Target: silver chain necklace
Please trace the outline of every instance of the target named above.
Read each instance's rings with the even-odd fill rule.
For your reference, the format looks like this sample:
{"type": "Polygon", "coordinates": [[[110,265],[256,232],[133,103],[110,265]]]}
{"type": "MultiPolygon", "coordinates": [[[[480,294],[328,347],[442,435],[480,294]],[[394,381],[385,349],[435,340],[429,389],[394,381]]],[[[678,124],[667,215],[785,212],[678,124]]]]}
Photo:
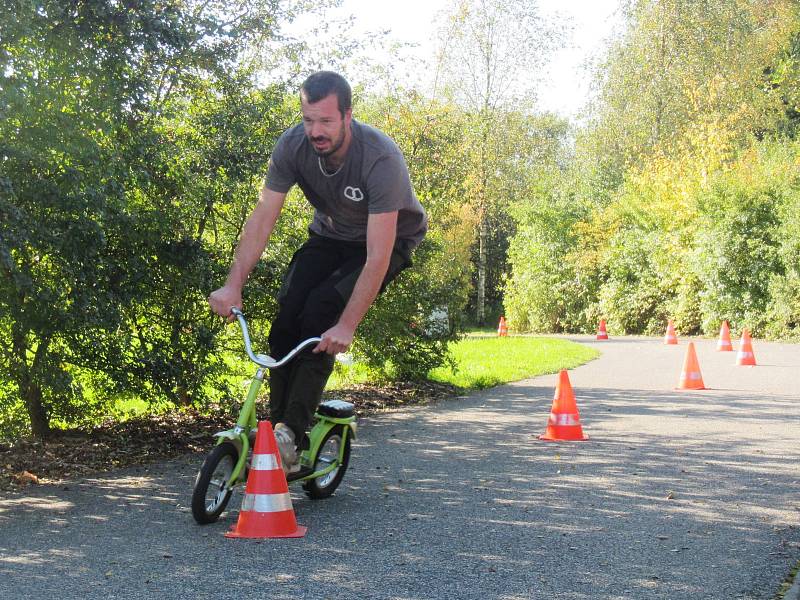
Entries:
{"type": "Polygon", "coordinates": [[[318,162],[319,168],[323,176],[330,178],[338,174],[341,170],[344,164],[344,160],[340,166],[336,170],[336,171],[332,173],[328,173],[323,166],[322,161],[322,157],[318,155],[318,162]]]}

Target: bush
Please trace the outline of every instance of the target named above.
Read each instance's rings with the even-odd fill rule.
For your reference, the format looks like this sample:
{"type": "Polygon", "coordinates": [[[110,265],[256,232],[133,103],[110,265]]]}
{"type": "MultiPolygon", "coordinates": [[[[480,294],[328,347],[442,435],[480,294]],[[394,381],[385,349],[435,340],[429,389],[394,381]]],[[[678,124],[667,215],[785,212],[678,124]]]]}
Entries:
{"type": "Polygon", "coordinates": [[[578,236],[572,227],[578,219],[579,209],[571,197],[562,198],[533,198],[531,205],[519,207],[517,212],[518,230],[510,243],[509,252],[510,276],[504,281],[504,301],[505,313],[510,331],[550,332],[579,331],[587,327],[587,316],[584,311],[589,293],[586,279],[580,277],[579,271],[570,259],[578,242],[578,236]]]}
{"type": "Polygon", "coordinates": [[[430,370],[446,363],[448,359],[447,344],[457,338],[457,317],[466,302],[466,288],[461,270],[447,271],[447,249],[433,235],[426,239],[414,253],[414,265],[400,274],[371,308],[358,330],[353,346],[354,357],[368,366],[378,378],[417,380],[423,380],[430,370]],[[450,321],[448,326],[443,326],[440,316],[445,311],[450,321]]]}
{"type": "Polygon", "coordinates": [[[776,328],[770,325],[771,316],[783,309],[776,308],[773,293],[785,294],[793,285],[787,282],[787,260],[792,258],[791,241],[781,242],[781,236],[791,234],[781,220],[789,217],[784,208],[788,200],[786,179],[776,179],[771,157],[774,149],[767,145],[745,154],[728,172],[717,175],[700,198],[700,210],[696,238],[696,271],[703,289],[700,301],[703,318],[703,329],[708,333],[715,332],[721,320],[726,319],[737,327],[747,327],[756,335],[764,335],[769,330],[777,334],[776,328]]]}

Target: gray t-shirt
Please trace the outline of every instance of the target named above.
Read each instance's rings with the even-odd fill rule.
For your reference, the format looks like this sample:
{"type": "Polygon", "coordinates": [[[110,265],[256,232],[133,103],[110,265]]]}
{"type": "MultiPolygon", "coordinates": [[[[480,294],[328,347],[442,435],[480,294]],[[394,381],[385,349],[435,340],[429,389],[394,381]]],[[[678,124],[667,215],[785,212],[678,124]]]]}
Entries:
{"type": "Polygon", "coordinates": [[[351,124],[352,140],[341,168],[335,175],[324,175],[320,160],[307,138],[302,124],[296,125],[282,134],[273,150],[265,182],[268,189],[282,193],[287,192],[296,183],[315,209],[311,231],[323,236],[346,241],[365,242],[368,215],[398,210],[397,239],[408,251],[420,244],[427,230],[427,214],[413,191],[407,167],[401,152],[393,140],[375,128],[352,120],[351,124]]]}

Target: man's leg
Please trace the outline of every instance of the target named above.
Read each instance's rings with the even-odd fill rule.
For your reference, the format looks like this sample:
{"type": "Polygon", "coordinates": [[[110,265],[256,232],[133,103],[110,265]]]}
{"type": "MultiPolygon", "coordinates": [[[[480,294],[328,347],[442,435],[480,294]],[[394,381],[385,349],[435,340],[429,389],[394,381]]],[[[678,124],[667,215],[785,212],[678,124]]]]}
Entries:
{"type": "MultiPolygon", "coordinates": [[[[329,240],[313,235],[295,253],[285,275],[282,287],[278,296],[279,310],[271,326],[269,337],[270,355],[279,360],[298,344],[302,339],[299,316],[311,291],[328,278],[338,267],[343,260],[329,240]]],[[[273,369],[270,373],[270,419],[273,425],[283,421],[288,399],[288,391],[296,365],[296,360],[278,369],[273,369]]]]}
{"type": "MultiPolygon", "coordinates": [[[[301,447],[315,411],[321,399],[325,386],[334,366],[334,357],[326,353],[314,354],[309,350],[303,352],[295,359],[287,394],[287,401],[281,420],[294,432],[297,445],[301,447]]],[[[326,280],[311,292],[298,318],[300,329],[300,339],[319,336],[336,323],[350,296],[366,259],[365,248],[350,252],[350,258],[326,280]]],[[[381,291],[410,263],[400,252],[393,252],[389,268],[382,284],[381,291]]]]}
{"type": "MultiPolygon", "coordinates": [[[[292,362],[292,370],[282,420],[294,432],[297,445],[301,447],[307,430],[321,398],[328,379],[333,370],[335,357],[324,352],[315,354],[309,349],[300,353],[292,362]]],[[[318,336],[335,324],[345,305],[345,301],[327,282],[311,293],[299,317],[300,335],[302,339],[318,336]]]]}

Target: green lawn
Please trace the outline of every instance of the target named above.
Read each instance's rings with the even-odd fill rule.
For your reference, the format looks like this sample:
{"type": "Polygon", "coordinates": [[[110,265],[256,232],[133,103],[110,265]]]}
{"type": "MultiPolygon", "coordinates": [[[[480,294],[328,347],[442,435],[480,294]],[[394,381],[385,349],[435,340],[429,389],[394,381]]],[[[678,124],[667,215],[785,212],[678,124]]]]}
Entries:
{"type": "MultiPolygon", "coordinates": [[[[563,368],[572,368],[596,358],[599,354],[596,350],[565,340],[552,338],[515,336],[502,338],[482,332],[470,332],[465,339],[450,346],[457,365],[455,372],[449,368],[437,368],[428,375],[432,380],[452,384],[464,389],[481,389],[543,374],[556,372],[563,368]]],[[[362,365],[338,365],[328,384],[327,389],[336,389],[356,383],[370,383],[370,372],[362,365]]],[[[118,402],[114,418],[123,419],[146,413],[152,409],[144,401],[125,397],[118,402]]],[[[241,379],[246,379],[251,365],[243,359],[234,370],[241,375],[241,379]]],[[[243,399],[246,390],[243,383],[240,387],[243,399]]]]}
{"type": "Polygon", "coordinates": [[[465,389],[480,389],[548,373],[555,373],[562,369],[574,368],[599,356],[599,351],[567,340],[538,337],[480,337],[475,336],[466,338],[450,347],[456,361],[457,369],[439,368],[434,370],[428,375],[432,380],[449,383],[465,389]]]}

